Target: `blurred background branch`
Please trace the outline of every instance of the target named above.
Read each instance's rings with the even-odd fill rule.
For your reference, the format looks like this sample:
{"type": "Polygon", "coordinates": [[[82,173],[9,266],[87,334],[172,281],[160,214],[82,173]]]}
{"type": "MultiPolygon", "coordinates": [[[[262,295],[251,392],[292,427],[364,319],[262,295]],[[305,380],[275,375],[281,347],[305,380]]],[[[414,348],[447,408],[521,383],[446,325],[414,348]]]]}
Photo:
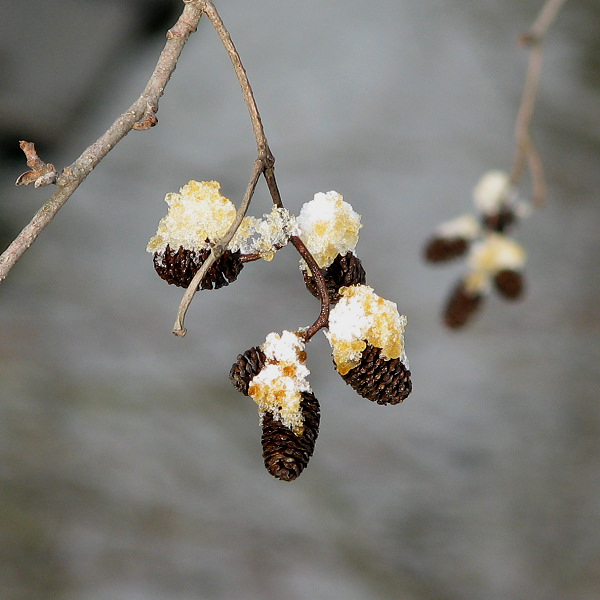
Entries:
{"type": "Polygon", "coordinates": [[[516,145],[512,168],[510,172],[510,180],[513,185],[517,185],[520,181],[527,165],[532,178],[532,201],[535,206],[541,207],[546,199],[547,189],[542,162],[538,152],[531,138],[530,129],[541,75],[543,60],[543,45],[547,32],[566,0],[547,0],[529,30],[520,36],[521,43],[529,47],[529,63],[520,107],[517,116],[515,129],[516,145]]]}

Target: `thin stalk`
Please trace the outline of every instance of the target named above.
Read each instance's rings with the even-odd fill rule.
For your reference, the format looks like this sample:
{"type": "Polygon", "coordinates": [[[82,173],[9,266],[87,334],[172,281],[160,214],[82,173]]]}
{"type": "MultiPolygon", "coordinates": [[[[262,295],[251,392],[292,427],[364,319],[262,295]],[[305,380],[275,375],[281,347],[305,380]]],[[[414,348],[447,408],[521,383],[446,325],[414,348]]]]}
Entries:
{"type": "Polygon", "coordinates": [[[330,300],[325,281],[322,272],[315,259],[298,236],[291,236],[290,240],[299,253],[306,262],[315,279],[321,302],[321,307],[319,315],[315,322],[305,331],[304,336],[305,344],[321,329],[328,326],[330,307],[330,300]]]}

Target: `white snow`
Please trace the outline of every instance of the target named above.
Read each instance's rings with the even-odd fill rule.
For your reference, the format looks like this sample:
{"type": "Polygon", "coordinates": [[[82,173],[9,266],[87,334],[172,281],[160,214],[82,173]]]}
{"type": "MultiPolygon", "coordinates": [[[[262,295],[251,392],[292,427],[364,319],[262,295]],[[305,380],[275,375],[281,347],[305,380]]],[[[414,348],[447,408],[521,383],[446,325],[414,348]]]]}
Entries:
{"type": "Polygon", "coordinates": [[[355,250],[358,240],[359,230],[362,226],[360,222],[360,215],[353,210],[350,204],[344,201],[342,195],[334,191],[315,194],[313,200],[304,204],[297,219],[301,238],[321,268],[325,268],[331,264],[338,254],[344,255],[355,250]]]}
{"type": "Polygon", "coordinates": [[[302,399],[301,392],[311,392],[310,385],[307,378],[310,372],[305,364],[306,356],[304,351],[305,345],[299,334],[295,332],[283,331],[281,335],[273,332],[269,334],[261,348],[265,355],[265,365],[261,370],[250,382],[248,393],[258,405],[261,420],[267,412],[271,413],[277,420],[297,434],[301,434],[303,430],[303,419],[300,405],[302,399]]]}
{"type": "Polygon", "coordinates": [[[461,238],[467,240],[475,239],[480,233],[481,227],[479,222],[474,215],[469,214],[465,214],[440,224],[436,229],[436,235],[442,238],[447,239],[461,238]]]}
{"type": "Polygon", "coordinates": [[[401,358],[402,362],[407,366],[403,335],[407,322],[406,316],[399,314],[396,304],[377,295],[368,285],[358,285],[340,288],[341,300],[331,309],[329,321],[329,330],[326,335],[332,347],[334,359],[339,372],[343,375],[359,364],[367,342],[373,346],[382,349],[381,356],[386,359],[401,358]]]}
{"type": "Polygon", "coordinates": [[[511,187],[508,174],[503,171],[497,170],[490,170],[483,175],[473,189],[473,201],[478,211],[485,214],[493,213],[497,211],[501,204],[510,200],[514,192],[511,187]]]}

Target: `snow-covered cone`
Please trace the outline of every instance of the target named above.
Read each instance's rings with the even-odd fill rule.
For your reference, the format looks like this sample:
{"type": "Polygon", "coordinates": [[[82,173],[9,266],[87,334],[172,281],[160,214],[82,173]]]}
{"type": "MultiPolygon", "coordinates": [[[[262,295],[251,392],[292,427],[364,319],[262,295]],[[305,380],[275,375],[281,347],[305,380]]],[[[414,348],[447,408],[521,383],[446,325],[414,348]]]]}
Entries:
{"type": "Polygon", "coordinates": [[[526,260],[526,253],[522,246],[512,238],[500,233],[488,233],[483,238],[472,245],[470,250],[468,259],[469,273],[454,289],[447,300],[443,315],[444,321],[447,326],[455,329],[464,326],[473,316],[480,307],[485,296],[489,293],[493,286],[506,299],[517,299],[523,292],[523,280],[521,272],[526,260]]]}
{"type": "Polygon", "coordinates": [[[261,440],[265,467],[272,476],[284,481],[291,481],[297,478],[307,465],[313,453],[318,433],[320,421],[320,411],[318,401],[311,392],[302,392],[300,406],[303,424],[303,432],[298,434],[291,430],[269,412],[265,413],[262,419],[262,436],[261,440]]]}
{"type": "Polygon", "coordinates": [[[300,332],[283,331],[281,335],[271,332],[260,347],[255,347],[239,355],[230,372],[231,381],[238,390],[252,398],[258,404],[260,423],[263,430],[262,442],[265,465],[271,474],[280,479],[288,481],[296,478],[306,466],[313,452],[319,425],[319,406],[307,379],[309,371],[306,365],[305,343],[300,332]]]}
{"type": "Polygon", "coordinates": [[[396,304],[377,296],[371,288],[365,285],[358,285],[340,289],[340,300],[330,312],[329,329],[326,335],[332,347],[334,363],[337,370],[347,383],[362,396],[379,404],[398,404],[408,397],[412,389],[411,375],[404,345],[404,332],[407,321],[406,316],[399,314],[396,304]]]}
{"type": "MultiPolygon", "coordinates": [[[[334,191],[315,194],[313,200],[304,204],[297,219],[300,237],[322,271],[331,301],[334,304],[339,298],[339,287],[366,283],[366,275],[361,263],[354,253],[357,243],[361,226],[359,214],[354,211],[349,203],[345,202],[340,194],[334,191]]],[[[302,259],[300,265],[307,289],[315,296],[319,298],[315,277],[302,259]]]]}
{"type": "Polygon", "coordinates": [[[507,173],[499,170],[491,170],[483,174],[473,189],[473,201],[476,209],[481,219],[482,227],[489,232],[504,233],[519,219],[529,214],[529,207],[525,204],[517,201],[517,192],[507,173]]]}
{"type": "Polygon", "coordinates": [[[515,239],[499,233],[491,233],[472,246],[468,261],[470,272],[465,282],[468,290],[472,296],[476,293],[486,293],[493,283],[497,291],[504,297],[508,299],[516,299],[523,293],[523,283],[522,270],[526,260],[526,251],[515,239]]]}
{"type": "MultiPolygon", "coordinates": [[[[340,297],[339,292],[339,288],[354,285],[362,285],[366,283],[366,274],[360,260],[351,251],[343,255],[338,254],[334,260],[326,269],[322,270],[330,301],[333,304],[337,303],[340,297]]],[[[307,288],[314,297],[319,298],[319,293],[316,279],[313,274],[306,270],[303,270],[304,281],[307,288]]]]}
{"type": "Polygon", "coordinates": [[[426,261],[434,263],[445,262],[463,255],[467,250],[471,241],[476,238],[480,231],[480,226],[476,219],[470,215],[464,215],[438,225],[431,239],[426,243],[424,253],[426,261]]]}
{"type": "Polygon", "coordinates": [[[474,315],[481,305],[484,295],[480,292],[476,290],[470,290],[462,280],[454,289],[447,300],[443,313],[443,319],[446,326],[453,329],[457,329],[465,325],[474,315]]]}
{"type": "Polygon", "coordinates": [[[495,274],[493,279],[495,288],[505,299],[514,300],[521,298],[524,290],[524,279],[523,274],[519,271],[511,269],[502,269],[495,274]]]}
{"type": "Polygon", "coordinates": [[[232,365],[229,376],[232,383],[237,390],[248,396],[248,388],[251,380],[258,374],[265,364],[265,353],[258,347],[253,347],[243,353],[238,355],[236,362],[232,365]]]}
{"type": "MultiPolygon", "coordinates": [[[[158,274],[169,283],[183,287],[188,287],[192,279],[209,255],[211,248],[223,238],[235,220],[236,208],[230,200],[221,195],[219,182],[212,181],[198,182],[191,180],[177,193],[170,193],[164,198],[169,207],[167,215],[160,221],[156,235],[148,242],[147,251],[153,254],[155,268],[158,274]]],[[[242,255],[250,255],[270,261],[277,250],[285,245],[291,235],[297,233],[295,219],[284,209],[273,206],[272,212],[261,219],[246,216],[225,250],[208,271],[199,288],[204,289],[220,288],[227,285],[235,280],[243,267],[242,255]]]]}
{"type": "Polygon", "coordinates": [[[504,206],[509,206],[515,195],[515,191],[509,176],[506,172],[499,170],[490,170],[483,174],[475,186],[472,191],[473,202],[478,213],[482,215],[494,215],[500,213],[504,206]]]}
{"type": "MultiPolygon", "coordinates": [[[[168,193],[165,198],[169,207],[167,215],[160,221],[156,235],[149,240],[147,251],[153,254],[153,262],[158,275],[171,284],[187,287],[210,253],[211,246],[218,242],[227,232],[235,217],[236,209],[232,202],[220,194],[220,183],[213,181],[196,182],[192,180],[180,189],[179,193],[168,193]]],[[[235,280],[244,265],[240,260],[238,248],[227,248],[210,269],[200,287],[204,289],[220,288],[235,280]]]]}

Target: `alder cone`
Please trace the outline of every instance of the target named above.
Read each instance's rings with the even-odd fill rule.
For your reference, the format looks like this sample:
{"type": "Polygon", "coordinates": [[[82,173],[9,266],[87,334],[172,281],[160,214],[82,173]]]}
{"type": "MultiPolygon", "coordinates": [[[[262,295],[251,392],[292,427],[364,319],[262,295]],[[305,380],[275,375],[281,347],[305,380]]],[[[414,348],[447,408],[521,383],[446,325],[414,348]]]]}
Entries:
{"type": "MultiPolygon", "coordinates": [[[[195,251],[180,246],[178,250],[172,250],[168,244],[164,252],[155,252],[153,259],[155,269],[159,276],[170,284],[185,288],[189,286],[194,276],[209,255],[210,249],[195,251]]],[[[243,266],[239,251],[233,252],[227,250],[210,266],[198,289],[219,289],[236,280],[243,266]]]]}
{"type": "Polygon", "coordinates": [[[483,215],[481,222],[486,229],[499,233],[503,233],[516,221],[517,217],[515,213],[512,209],[504,207],[499,212],[492,214],[487,214],[483,215]]]}
{"type": "Polygon", "coordinates": [[[466,239],[458,237],[456,238],[450,238],[434,237],[426,244],[424,253],[426,261],[433,263],[445,262],[458,257],[464,254],[468,247],[468,243],[466,239]]]}
{"type": "Polygon", "coordinates": [[[411,373],[399,358],[385,360],[381,355],[381,348],[377,348],[368,343],[362,354],[360,363],[342,377],[358,394],[381,405],[389,404],[393,405],[398,404],[408,397],[412,390],[411,373]]]}
{"type": "MultiPolygon", "coordinates": [[[[338,254],[332,263],[326,269],[322,269],[323,276],[326,284],[330,301],[333,305],[340,300],[339,288],[355,285],[364,285],[366,282],[366,273],[360,260],[351,251],[342,256],[338,254]]],[[[319,294],[316,280],[314,276],[303,269],[304,282],[307,288],[314,297],[319,298],[319,294]]]]}
{"type": "Polygon", "coordinates": [[[520,298],[522,296],[524,288],[524,279],[521,272],[509,269],[505,269],[498,272],[494,277],[494,284],[497,291],[506,299],[513,300],[520,298]]]}
{"type": "Polygon", "coordinates": [[[448,299],[444,310],[443,317],[445,325],[452,329],[457,329],[464,326],[472,317],[478,309],[484,297],[480,294],[469,293],[465,288],[463,282],[460,282],[454,289],[448,299]]]}
{"type": "Polygon", "coordinates": [[[291,481],[297,478],[307,465],[313,453],[320,423],[320,410],[318,401],[311,392],[303,392],[300,406],[302,411],[304,428],[303,433],[298,435],[273,417],[271,413],[265,413],[262,420],[262,442],[264,464],[268,472],[274,477],[283,481],[291,481]]]}
{"type": "Polygon", "coordinates": [[[248,397],[248,390],[250,382],[260,371],[263,367],[265,363],[265,353],[258,347],[253,347],[243,353],[238,355],[236,362],[232,365],[229,376],[234,387],[248,397]]]}

